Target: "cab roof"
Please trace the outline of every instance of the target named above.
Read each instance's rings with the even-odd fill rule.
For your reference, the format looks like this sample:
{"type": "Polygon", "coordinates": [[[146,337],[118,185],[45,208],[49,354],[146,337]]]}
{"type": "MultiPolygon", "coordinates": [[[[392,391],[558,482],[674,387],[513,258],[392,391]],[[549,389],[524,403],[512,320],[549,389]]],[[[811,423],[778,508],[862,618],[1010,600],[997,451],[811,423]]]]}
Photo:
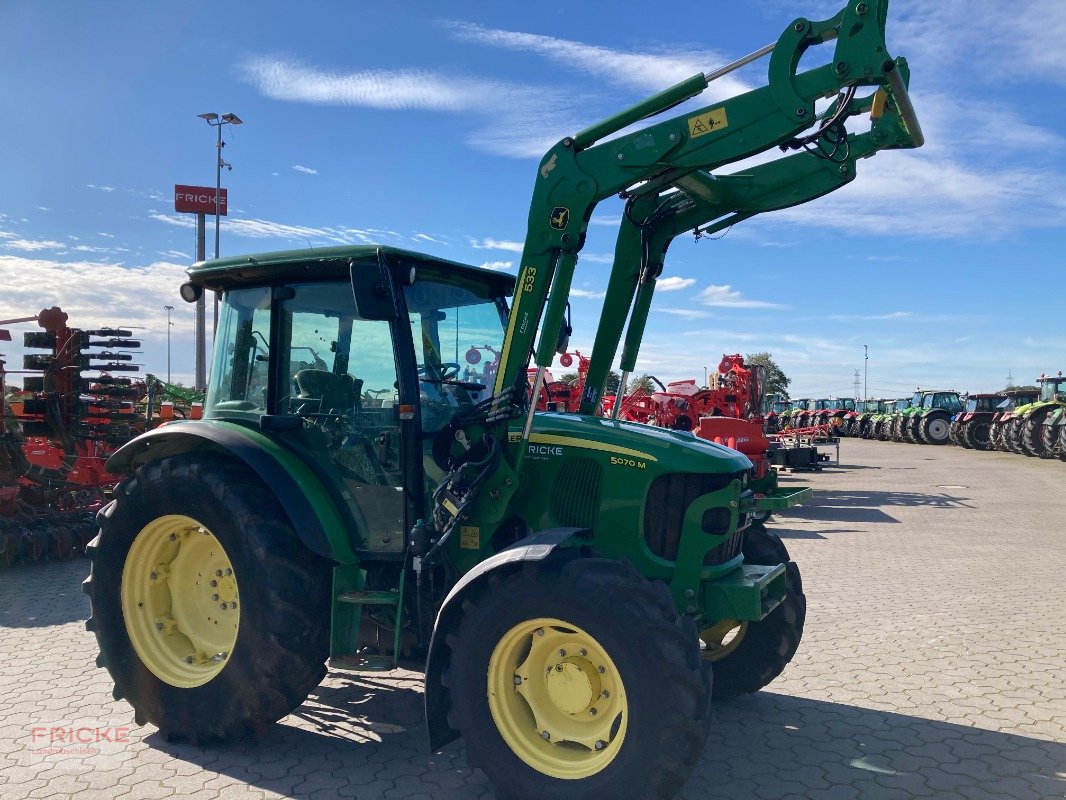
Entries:
{"type": "Polygon", "coordinates": [[[193,283],[214,290],[222,290],[239,285],[348,276],[351,261],[375,263],[379,251],[389,263],[402,261],[417,267],[431,267],[458,274],[476,281],[499,284],[505,295],[512,293],[516,277],[505,273],[473,266],[405,249],[370,244],[289,250],[228,257],[198,262],[188,268],[187,273],[193,283]]]}

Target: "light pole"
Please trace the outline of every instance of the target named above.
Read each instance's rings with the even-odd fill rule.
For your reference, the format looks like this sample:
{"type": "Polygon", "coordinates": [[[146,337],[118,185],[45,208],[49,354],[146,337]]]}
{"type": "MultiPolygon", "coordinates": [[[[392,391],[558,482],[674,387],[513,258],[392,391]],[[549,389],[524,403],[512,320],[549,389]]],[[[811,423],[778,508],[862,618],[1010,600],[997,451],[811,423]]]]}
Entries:
{"type": "MultiPolygon", "coordinates": [[[[227,124],[238,125],[244,123],[237,115],[230,113],[220,115],[210,112],[197,115],[217,130],[216,146],[217,150],[216,169],[215,231],[214,246],[214,258],[219,259],[221,199],[221,170],[223,166],[232,171],[232,165],[224,161],[222,154],[222,150],[225,145],[222,138],[222,127],[227,124]]],[[[218,296],[216,292],[214,308],[214,328],[217,329],[218,313],[218,296]]]]}
{"type": "Polygon", "coordinates": [[[867,386],[868,372],[868,346],[864,344],[864,395],[863,399],[864,401],[869,399],[867,386]]]}
{"type": "Polygon", "coordinates": [[[170,305],[165,305],[164,308],[167,313],[167,384],[171,383],[171,328],[173,324],[171,321],[171,313],[174,309],[174,307],[170,305]]]}

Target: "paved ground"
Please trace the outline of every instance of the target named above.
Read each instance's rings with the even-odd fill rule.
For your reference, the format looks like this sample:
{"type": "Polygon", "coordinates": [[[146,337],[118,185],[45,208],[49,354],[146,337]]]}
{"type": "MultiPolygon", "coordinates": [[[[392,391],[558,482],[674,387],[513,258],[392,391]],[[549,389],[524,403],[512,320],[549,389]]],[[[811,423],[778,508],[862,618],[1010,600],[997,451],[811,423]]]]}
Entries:
{"type": "MultiPolygon", "coordinates": [[[[792,512],[775,524],[801,566],[809,605],[805,638],[796,659],[769,691],[718,707],[710,741],[683,798],[1046,798],[1066,796],[1066,520],[1063,503],[1066,465],[1003,454],[848,440],[841,446],[845,466],[801,479],[818,489],[817,502],[792,512]]],[[[262,741],[234,747],[204,749],[166,744],[149,728],[134,727],[128,705],[113,701],[105,671],[94,668],[95,640],[82,628],[88,605],[79,588],[86,561],[0,571],[0,797],[111,798],[408,798],[412,800],[493,797],[483,775],[466,767],[461,744],[428,756],[422,727],[419,678],[408,672],[364,679],[333,672],[317,694],[262,741]],[[99,728],[111,741],[51,745],[47,728],[74,728],[75,739],[99,728]]]]}

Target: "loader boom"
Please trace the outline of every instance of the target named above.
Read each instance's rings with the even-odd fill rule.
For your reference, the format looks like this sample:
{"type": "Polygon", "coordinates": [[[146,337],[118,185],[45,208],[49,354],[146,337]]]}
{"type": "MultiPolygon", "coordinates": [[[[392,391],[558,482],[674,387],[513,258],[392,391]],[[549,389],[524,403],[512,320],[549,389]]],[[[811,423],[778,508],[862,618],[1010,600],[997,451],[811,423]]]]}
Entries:
{"type": "MultiPolygon", "coordinates": [[[[599,392],[616,352],[626,314],[631,309],[620,365],[623,384],[635,367],[656,283],[663,270],[666,251],[675,237],[692,230],[698,238],[724,230],[752,216],[797,205],[822,197],[850,183],[855,177],[857,160],[870,157],[881,150],[914,147],[899,114],[884,115],[887,100],[879,89],[864,99],[853,99],[845,109],[834,103],[822,117],[835,119],[831,141],[801,153],[787,156],[729,175],[715,175],[699,170],[680,180],[676,188],[629,203],[620,225],[614,261],[581,402],[581,413],[594,413],[599,403],[599,392]],[[848,117],[869,112],[874,119],[870,132],[848,135],[843,126],[848,117]]],[[[896,70],[909,77],[905,59],[899,58],[896,70]]]]}
{"type": "MultiPolygon", "coordinates": [[[[710,171],[775,148],[815,147],[835,125],[859,108],[874,106],[878,117],[890,108],[904,139],[891,146],[917,147],[924,141],[906,87],[906,61],[892,59],[884,41],[888,0],[850,0],[844,9],[826,21],[794,20],[774,44],[736,63],[743,63],[769,53],[768,85],[609,139],[627,127],[700,95],[714,79],[733,67],[696,75],[552,147],[540,162],[531,202],[523,251],[494,387],[495,401],[482,417],[463,420],[469,432],[455,438],[470,452],[467,443],[478,437],[486,445],[466,460],[477,462],[476,475],[459,460],[437,490],[434,517],[441,545],[461,517],[492,527],[502,519],[518,487],[536,403],[528,404],[518,446],[504,456],[508,433],[505,421],[516,414],[526,388],[526,369],[531,354],[537,367],[532,397],[538,397],[546,369],[566,343],[564,320],[572,280],[594,208],[605,198],[619,193],[648,220],[664,204],[679,203],[668,192],[699,195],[716,180],[710,171]],[[811,46],[836,41],[830,63],[798,73],[800,58],[811,46]],[[815,115],[815,100],[838,96],[826,118],[815,115]],[[876,90],[868,99],[856,102],[855,93],[862,86],[876,90]],[[814,133],[802,138],[803,131],[817,125],[814,133]]],[[[788,167],[781,173],[766,169],[732,177],[728,191],[700,198],[718,210],[707,219],[731,213],[738,219],[817,197],[842,185],[842,165],[833,164],[834,177],[815,161],[816,155],[802,154],[781,159],[788,167]]],[[[626,311],[630,307],[640,263],[662,262],[659,257],[615,260],[604,314],[612,318],[593,354],[598,370],[588,381],[582,408],[594,407],[602,381],[598,376],[613,357],[626,311]]],[[[640,340],[654,282],[636,297],[632,339],[640,340]]],[[[626,253],[641,252],[640,226],[623,223],[619,245],[626,253]]],[[[870,139],[855,145],[855,158],[864,146],[876,151],[884,147],[871,130],[870,139]]],[[[664,228],[662,250],[673,234],[664,228]]]]}

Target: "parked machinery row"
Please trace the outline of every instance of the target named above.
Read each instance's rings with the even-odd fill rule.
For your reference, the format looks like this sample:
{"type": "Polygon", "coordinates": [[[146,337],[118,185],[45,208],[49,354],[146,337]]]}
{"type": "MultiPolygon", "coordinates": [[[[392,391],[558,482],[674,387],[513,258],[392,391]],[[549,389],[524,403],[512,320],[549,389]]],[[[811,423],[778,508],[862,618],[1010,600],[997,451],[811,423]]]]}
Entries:
{"type": "Polygon", "coordinates": [[[825,430],[836,435],[888,441],[937,445],[950,443],[969,449],[1011,452],[1033,457],[1066,459],[1066,379],[1060,371],[1056,376],[1040,375],[1034,387],[1010,389],[997,393],[980,393],[963,396],[952,390],[917,390],[910,398],[880,398],[856,402],[850,399],[802,399],[773,401],[766,416],[768,432],[806,429],[812,426],[830,426],[825,430]]]}

